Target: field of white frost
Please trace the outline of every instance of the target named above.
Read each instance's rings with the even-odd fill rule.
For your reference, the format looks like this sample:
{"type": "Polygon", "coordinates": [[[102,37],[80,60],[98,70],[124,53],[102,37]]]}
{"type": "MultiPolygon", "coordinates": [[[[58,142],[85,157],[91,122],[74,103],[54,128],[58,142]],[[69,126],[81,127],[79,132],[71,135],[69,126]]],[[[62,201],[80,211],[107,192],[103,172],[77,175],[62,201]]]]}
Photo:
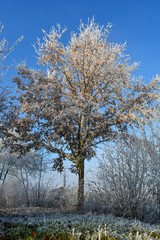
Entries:
{"type": "Polygon", "coordinates": [[[88,213],[84,214],[68,213],[63,213],[55,212],[50,210],[40,211],[41,210],[35,211],[34,209],[29,211],[22,209],[18,212],[12,210],[11,214],[4,211],[0,210],[0,239],[12,240],[18,240],[22,239],[29,240],[40,240],[40,239],[44,240],[63,239],[67,240],[72,239],[72,240],[81,239],[79,240],[88,239],[92,239],[123,240],[130,240],[134,239],[139,240],[156,239],[160,239],[160,225],[153,225],[145,224],[135,220],[129,220],[121,218],[116,218],[111,215],[99,215],[88,213]]]}

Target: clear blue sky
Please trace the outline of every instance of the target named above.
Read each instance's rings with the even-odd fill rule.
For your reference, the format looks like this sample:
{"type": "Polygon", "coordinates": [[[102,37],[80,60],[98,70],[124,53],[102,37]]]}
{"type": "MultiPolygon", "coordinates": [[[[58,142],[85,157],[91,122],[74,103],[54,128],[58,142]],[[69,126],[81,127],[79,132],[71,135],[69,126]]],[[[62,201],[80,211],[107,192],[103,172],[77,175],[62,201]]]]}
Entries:
{"type": "Polygon", "coordinates": [[[137,73],[144,76],[145,80],[149,81],[155,74],[160,73],[160,0],[78,0],[30,0],[0,0],[0,21],[5,27],[3,34],[10,43],[14,42],[19,37],[23,35],[24,39],[16,48],[12,54],[10,54],[9,59],[13,59],[18,63],[23,60],[27,60],[28,65],[32,67],[35,62],[36,64],[35,53],[32,45],[36,42],[37,37],[42,38],[42,29],[49,31],[52,26],[58,23],[67,27],[68,31],[66,34],[66,41],[68,40],[70,31],[76,31],[81,19],[84,23],[89,18],[95,17],[95,21],[101,25],[105,25],[109,22],[113,24],[110,40],[114,42],[123,43],[127,40],[127,51],[131,56],[133,61],[141,62],[141,66],[137,73]]]}

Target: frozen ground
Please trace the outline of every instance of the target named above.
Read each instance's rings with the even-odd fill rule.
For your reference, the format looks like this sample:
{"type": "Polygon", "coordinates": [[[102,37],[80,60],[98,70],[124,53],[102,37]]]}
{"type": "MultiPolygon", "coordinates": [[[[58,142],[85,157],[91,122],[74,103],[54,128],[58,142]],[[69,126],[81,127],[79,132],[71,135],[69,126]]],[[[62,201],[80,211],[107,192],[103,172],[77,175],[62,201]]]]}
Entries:
{"type": "MultiPolygon", "coordinates": [[[[32,222],[32,223],[48,221],[56,220],[61,217],[61,213],[49,208],[31,207],[29,208],[0,208],[0,221],[1,223],[6,222],[18,222],[27,223],[32,222]]],[[[65,216],[65,213],[64,214],[65,216]]]]}
{"type": "Polygon", "coordinates": [[[69,239],[69,237],[76,239],[80,239],[82,235],[84,239],[102,239],[101,236],[110,239],[128,240],[139,239],[156,239],[156,240],[160,239],[160,225],[153,225],[142,223],[137,220],[129,220],[121,218],[117,218],[111,215],[101,215],[89,213],[78,214],[75,212],[59,212],[52,209],[46,209],[36,207],[38,208],[0,208],[0,235],[3,237],[8,236],[7,240],[8,239],[34,239],[29,237],[36,236],[36,239],[51,239],[55,236],[57,240],[60,235],[64,239],[69,239]]]}
{"type": "Polygon", "coordinates": [[[114,223],[119,225],[126,226],[124,225],[133,226],[133,224],[136,228],[139,224],[145,228],[158,229],[160,229],[160,225],[152,225],[139,222],[141,221],[135,220],[129,220],[121,218],[117,218],[111,215],[101,215],[89,213],[78,214],[74,212],[59,212],[54,210],[50,208],[41,208],[37,207],[31,208],[33,207],[29,208],[0,208],[0,224],[2,224],[6,222],[11,223],[23,223],[30,224],[41,223],[45,223],[54,221],[58,221],[65,224],[69,222],[74,224],[79,223],[77,224],[81,223],[96,222],[101,224],[102,222],[109,223],[114,223]]]}

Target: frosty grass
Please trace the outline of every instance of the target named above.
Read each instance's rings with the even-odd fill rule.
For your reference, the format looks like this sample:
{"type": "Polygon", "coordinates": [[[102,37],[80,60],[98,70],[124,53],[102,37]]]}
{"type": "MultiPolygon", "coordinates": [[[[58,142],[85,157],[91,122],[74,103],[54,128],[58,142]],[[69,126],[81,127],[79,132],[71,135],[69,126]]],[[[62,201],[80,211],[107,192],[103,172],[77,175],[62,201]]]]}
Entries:
{"type": "Polygon", "coordinates": [[[6,240],[15,239],[15,240],[22,239],[30,240],[35,239],[49,240],[56,239],[99,239],[97,240],[104,239],[114,240],[117,239],[130,240],[134,239],[139,240],[156,239],[160,239],[160,225],[153,225],[145,224],[139,221],[133,220],[128,220],[121,218],[116,218],[111,215],[97,215],[89,213],[80,215],[76,214],[68,214],[56,213],[46,217],[45,215],[40,217],[35,216],[17,217],[6,218],[0,217],[0,239],[8,239],[6,240]]]}

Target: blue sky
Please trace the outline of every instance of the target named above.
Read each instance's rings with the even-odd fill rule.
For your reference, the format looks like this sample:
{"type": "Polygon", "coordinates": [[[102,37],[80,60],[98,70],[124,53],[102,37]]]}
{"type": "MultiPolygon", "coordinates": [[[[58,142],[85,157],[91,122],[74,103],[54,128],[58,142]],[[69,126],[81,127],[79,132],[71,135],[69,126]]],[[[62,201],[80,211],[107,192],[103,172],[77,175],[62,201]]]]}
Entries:
{"type": "MultiPolygon", "coordinates": [[[[15,61],[18,63],[25,60],[27,61],[28,65],[32,67],[37,62],[35,53],[32,44],[36,43],[37,37],[42,38],[42,29],[49,31],[53,25],[60,23],[62,27],[66,26],[68,30],[65,36],[65,41],[69,40],[70,32],[72,31],[76,31],[80,23],[80,18],[83,22],[87,22],[88,18],[95,17],[95,21],[101,25],[105,25],[109,22],[113,24],[112,31],[110,35],[110,41],[114,42],[123,43],[127,40],[127,48],[126,53],[130,54],[132,61],[136,61],[142,63],[136,74],[143,75],[145,80],[148,81],[156,74],[160,73],[160,0],[87,0],[74,0],[69,1],[63,0],[6,0],[0,0],[0,21],[5,27],[2,35],[8,40],[10,44],[22,35],[24,36],[24,40],[20,43],[10,55],[8,59],[10,61],[15,61]]],[[[6,80],[9,81],[14,74],[13,71],[6,80]]]]}

